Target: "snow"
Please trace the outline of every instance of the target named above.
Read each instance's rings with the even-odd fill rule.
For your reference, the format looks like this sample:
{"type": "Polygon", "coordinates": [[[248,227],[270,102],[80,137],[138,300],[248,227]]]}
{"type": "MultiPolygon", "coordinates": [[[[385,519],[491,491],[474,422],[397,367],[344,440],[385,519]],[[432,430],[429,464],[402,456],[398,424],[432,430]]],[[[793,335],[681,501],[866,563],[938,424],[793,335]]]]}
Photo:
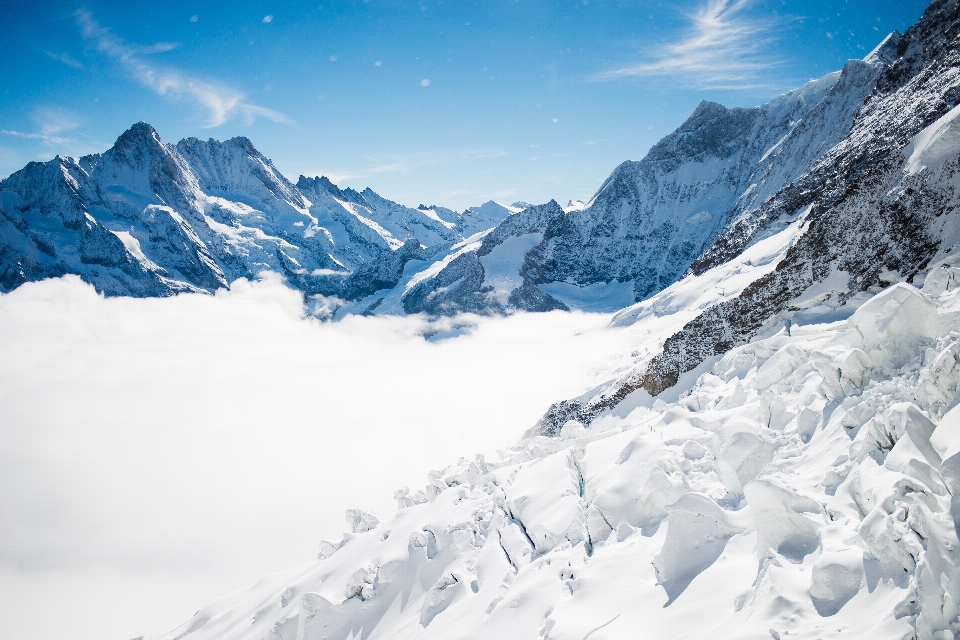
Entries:
{"type": "Polygon", "coordinates": [[[581,200],[569,200],[567,205],[562,209],[566,213],[573,211],[580,211],[586,209],[588,206],[588,204],[581,200]]]}
{"type": "Polygon", "coordinates": [[[113,234],[119,238],[127,251],[139,261],[146,269],[155,270],[159,270],[159,267],[145,256],[140,246],[140,241],[133,237],[129,231],[123,231],[111,230],[113,234]]]}
{"type": "Polygon", "coordinates": [[[357,206],[352,203],[338,200],[337,201],[340,205],[354,216],[363,224],[375,231],[387,244],[393,251],[403,245],[403,242],[394,237],[392,234],[376,222],[360,214],[357,206]]]}
{"type": "Polygon", "coordinates": [[[930,442],[942,460],[947,460],[960,452],[960,410],[956,407],[946,414],[931,437],[930,442]]]}
{"type": "Polygon", "coordinates": [[[456,223],[451,222],[441,219],[437,213],[434,209],[419,209],[423,214],[429,218],[441,224],[449,229],[453,229],[457,226],[456,223]]]}
{"type": "Polygon", "coordinates": [[[707,308],[719,302],[736,297],[747,286],[764,275],[771,272],[804,230],[807,210],[779,232],[761,240],[730,261],[712,269],[699,277],[682,279],[650,298],[623,309],[615,315],[614,325],[625,326],[643,322],[649,331],[655,331],[665,339],[680,327],[707,308]]]}
{"type": "Polygon", "coordinates": [[[614,280],[608,283],[596,283],[582,286],[565,282],[554,282],[538,285],[540,289],[562,302],[572,309],[594,312],[610,312],[622,309],[634,303],[634,281],[620,282],[614,280]]]}
{"type": "MultiPolygon", "coordinates": [[[[568,422],[559,439],[528,437],[496,455],[466,459],[431,473],[425,490],[403,492],[400,510],[365,532],[347,534],[318,560],[209,605],[176,632],[192,640],[253,639],[502,637],[597,638],[631,637],[641,628],[656,637],[701,638],[949,637],[959,631],[960,571],[952,491],[960,490],[960,409],[951,407],[960,389],[960,335],[949,321],[960,308],[956,289],[931,295],[899,283],[864,301],[846,321],[804,325],[763,337],[720,356],[680,382],[670,397],[638,402],[595,421],[590,429],[568,422]]],[[[718,276],[709,274],[678,283],[684,287],[711,289],[718,276]]],[[[660,316],[645,313],[633,326],[642,335],[660,316]]],[[[746,260],[775,253],[771,245],[746,260]]],[[[777,244],[788,247],[790,231],[777,244]]]]}
{"type": "Polygon", "coordinates": [[[479,258],[484,270],[485,277],[481,287],[492,287],[495,295],[501,305],[506,305],[511,292],[522,285],[523,279],[518,275],[526,253],[542,242],[543,234],[539,233],[531,233],[508,238],[498,245],[489,253],[479,258]]]}
{"type": "Polygon", "coordinates": [[[956,157],[957,151],[960,146],[960,127],[957,122],[960,117],[960,106],[956,106],[943,116],[920,132],[902,152],[907,158],[906,171],[911,174],[915,174],[926,169],[932,171],[939,169],[945,162],[956,157]]]}
{"type": "Polygon", "coordinates": [[[443,258],[432,263],[424,269],[417,271],[405,282],[404,291],[408,291],[420,282],[436,275],[445,267],[456,258],[461,255],[479,249],[484,233],[480,233],[470,237],[477,239],[461,245],[443,258]]]}

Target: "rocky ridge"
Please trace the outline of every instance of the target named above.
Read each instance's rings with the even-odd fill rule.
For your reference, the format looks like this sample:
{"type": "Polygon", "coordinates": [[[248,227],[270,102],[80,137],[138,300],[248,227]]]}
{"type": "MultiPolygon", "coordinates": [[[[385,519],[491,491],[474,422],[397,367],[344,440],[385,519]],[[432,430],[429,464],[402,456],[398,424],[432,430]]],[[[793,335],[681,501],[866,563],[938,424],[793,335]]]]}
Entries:
{"type": "MultiPolygon", "coordinates": [[[[751,283],[734,297],[722,300],[688,321],[681,330],[665,339],[662,350],[626,378],[589,398],[564,401],[553,406],[540,422],[543,433],[557,433],[566,421],[575,420],[587,424],[640,388],[655,396],[673,385],[683,373],[771,328],[820,304],[841,305],[859,292],[878,290],[898,281],[911,281],[936,264],[952,264],[957,232],[957,172],[960,162],[952,133],[960,99],[960,10],[956,2],[933,2],[918,23],[897,40],[895,60],[879,75],[863,106],[856,111],[850,131],[807,170],[757,207],[739,215],[709,249],[690,265],[689,274],[702,275],[723,267],[760,239],[781,233],[788,225],[800,223],[804,228],[772,271],[751,283]]],[[[639,309],[622,311],[616,322],[631,322],[639,309]]],[[[888,59],[891,40],[880,51],[888,59]]]]}

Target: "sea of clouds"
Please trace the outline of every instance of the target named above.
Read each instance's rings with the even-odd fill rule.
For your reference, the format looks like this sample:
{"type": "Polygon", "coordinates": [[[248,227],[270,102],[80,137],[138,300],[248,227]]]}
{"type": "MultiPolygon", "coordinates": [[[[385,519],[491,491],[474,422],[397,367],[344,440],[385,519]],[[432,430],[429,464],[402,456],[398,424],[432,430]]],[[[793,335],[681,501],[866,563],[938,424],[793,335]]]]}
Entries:
{"type": "Polygon", "coordinates": [[[274,277],[235,282],[229,291],[164,299],[103,298],[76,277],[26,284],[0,298],[0,587],[0,636],[113,640],[160,636],[212,599],[270,572],[312,560],[322,538],[337,540],[345,529],[344,510],[358,506],[386,518],[395,511],[392,494],[399,486],[423,487],[428,472],[483,451],[489,458],[515,442],[554,401],[579,394],[628,363],[636,331],[608,327],[609,315],[555,312],[492,318],[464,317],[435,323],[421,317],[351,318],[325,323],[307,315],[300,295],[274,277]]]}

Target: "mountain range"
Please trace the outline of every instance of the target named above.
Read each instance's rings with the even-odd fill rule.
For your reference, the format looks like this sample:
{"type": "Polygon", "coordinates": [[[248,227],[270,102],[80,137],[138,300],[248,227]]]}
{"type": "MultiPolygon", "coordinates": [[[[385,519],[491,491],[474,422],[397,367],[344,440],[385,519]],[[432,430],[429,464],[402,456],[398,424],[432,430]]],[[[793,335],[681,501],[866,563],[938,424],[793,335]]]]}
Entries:
{"type": "Polygon", "coordinates": [[[8,291],[22,283],[74,272],[107,295],[162,296],[184,291],[211,291],[265,270],[277,271],[314,303],[317,314],[376,313],[480,314],[576,308],[609,312],[650,297],[694,269],[722,259],[733,236],[759,218],[761,205],[799,178],[850,132],[855,115],[896,56],[900,36],[894,32],[866,58],[753,109],[731,109],[704,101],[679,129],[655,145],[641,161],[620,164],[588,203],[505,206],[492,201],[460,213],[436,206],[404,207],[369,190],[340,189],[324,176],[288,181],[247,139],[164,142],[149,124],[135,123],[106,153],[31,164],[0,182],[0,287],[8,291]]]}

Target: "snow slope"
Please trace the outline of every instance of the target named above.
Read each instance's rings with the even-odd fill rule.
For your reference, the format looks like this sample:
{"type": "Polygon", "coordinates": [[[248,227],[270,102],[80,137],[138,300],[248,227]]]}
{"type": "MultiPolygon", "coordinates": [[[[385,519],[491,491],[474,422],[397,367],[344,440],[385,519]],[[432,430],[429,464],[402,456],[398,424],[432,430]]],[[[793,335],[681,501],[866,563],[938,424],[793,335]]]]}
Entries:
{"type": "MultiPolygon", "coordinates": [[[[689,278],[735,263],[750,247],[775,237],[802,220],[802,232],[774,266],[732,296],[707,302],[655,347],[659,352],[602,396],[589,401],[569,400],[555,404],[540,424],[545,433],[553,433],[571,418],[587,423],[641,387],[654,396],[673,386],[679,377],[789,318],[803,316],[825,306],[834,307],[902,281],[920,283],[931,268],[956,264],[960,227],[957,172],[960,167],[960,148],[952,132],[952,110],[960,97],[960,4],[939,0],[931,4],[919,22],[908,30],[896,45],[895,60],[880,76],[862,108],[855,112],[850,131],[806,171],[754,210],[745,213],[688,269],[689,278]]],[[[623,311],[623,321],[644,316],[638,311],[623,311]]]]}
{"type": "Polygon", "coordinates": [[[318,560],[266,578],[205,607],[168,637],[194,640],[239,639],[544,637],[553,639],[634,637],[640,628],[653,637],[711,638],[942,638],[959,632],[960,579],[955,494],[960,485],[960,408],[954,408],[960,382],[960,271],[942,270],[928,278],[928,295],[907,284],[898,284],[867,300],[846,320],[793,326],[729,351],[697,375],[684,377],[671,401],[653,400],[643,391],[587,428],[570,421],[556,438],[533,436],[500,453],[499,460],[466,460],[431,474],[425,489],[397,491],[397,516],[381,522],[357,509],[346,513],[350,530],[341,540],[321,543],[318,560]]]}

